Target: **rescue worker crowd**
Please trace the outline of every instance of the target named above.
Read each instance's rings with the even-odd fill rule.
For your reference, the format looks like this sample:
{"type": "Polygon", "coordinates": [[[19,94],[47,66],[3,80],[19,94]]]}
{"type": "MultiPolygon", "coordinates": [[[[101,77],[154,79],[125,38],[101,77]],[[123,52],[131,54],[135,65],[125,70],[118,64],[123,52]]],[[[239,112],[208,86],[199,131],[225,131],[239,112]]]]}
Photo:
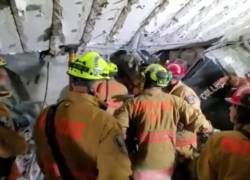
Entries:
{"type": "MultiPolygon", "coordinates": [[[[240,80],[233,95],[226,99],[230,104],[230,119],[234,126],[233,131],[216,132],[202,112],[199,98],[194,91],[181,80],[185,76],[185,71],[182,65],[170,62],[163,65],[157,64],[150,64],[141,71],[140,84],[141,89],[135,94],[128,92],[127,87],[117,79],[118,68],[114,63],[108,62],[96,52],[91,51],[78,57],[70,63],[67,73],[69,77],[69,87],[66,97],[58,103],[48,107],[41,112],[34,129],[34,134],[36,145],[37,160],[45,179],[52,180],[56,179],[75,180],[126,180],[130,179],[139,180],[197,179],[204,180],[243,180],[250,179],[250,122],[249,118],[250,108],[250,86],[248,81],[240,80]],[[198,136],[210,136],[204,145],[198,144],[198,136]]],[[[0,151],[1,158],[24,153],[28,147],[19,136],[13,139],[17,148],[7,148],[10,142],[1,140],[1,146],[6,147],[6,152],[0,151]],[[18,149],[17,153],[14,149],[18,149]]],[[[224,77],[217,82],[225,86],[233,77],[224,77]]],[[[9,133],[6,127],[0,126],[0,133],[9,133]]],[[[6,113],[0,116],[9,117],[6,113]]]]}

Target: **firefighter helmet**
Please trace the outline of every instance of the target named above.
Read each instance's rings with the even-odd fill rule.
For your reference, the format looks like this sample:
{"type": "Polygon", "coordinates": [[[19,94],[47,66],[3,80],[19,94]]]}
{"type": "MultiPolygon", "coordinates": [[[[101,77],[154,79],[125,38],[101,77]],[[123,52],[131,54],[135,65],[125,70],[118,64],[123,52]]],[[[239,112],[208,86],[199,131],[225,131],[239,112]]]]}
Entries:
{"type": "Polygon", "coordinates": [[[180,79],[184,77],[185,73],[184,66],[182,64],[174,63],[176,62],[170,63],[172,62],[165,64],[164,66],[167,70],[171,71],[174,79],[180,79]]]}
{"type": "Polygon", "coordinates": [[[80,56],[73,62],[69,64],[68,74],[72,76],[84,79],[91,80],[100,80],[109,79],[109,67],[106,61],[96,52],[89,52],[85,54],[80,56]]]}
{"type": "Polygon", "coordinates": [[[155,82],[157,86],[164,87],[166,87],[168,84],[172,79],[172,73],[168,71],[162,66],[159,64],[151,64],[147,66],[143,73],[144,77],[146,77],[150,78],[151,81],[155,82]],[[149,74],[148,75],[148,76],[145,75],[149,74]]]}
{"type": "Polygon", "coordinates": [[[109,70],[109,74],[112,75],[117,73],[118,72],[118,68],[117,65],[111,62],[109,64],[108,62],[109,70]]]}

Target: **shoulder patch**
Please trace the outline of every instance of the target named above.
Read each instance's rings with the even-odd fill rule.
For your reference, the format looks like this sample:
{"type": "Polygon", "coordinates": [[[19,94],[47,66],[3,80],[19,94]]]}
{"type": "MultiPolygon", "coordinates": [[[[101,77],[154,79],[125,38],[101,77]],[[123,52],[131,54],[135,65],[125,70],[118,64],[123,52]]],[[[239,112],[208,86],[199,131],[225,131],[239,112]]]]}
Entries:
{"type": "Polygon", "coordinates": [[[124,140],[122,136],[123,135],[116,135],[115,138],[115,142],[118,146],[122,153],[127,154],[128,154],[127,148],[124,140]]]}
{"type": "Polygon", "coordinates": [[[191,96],[187,96],[184,98],[188,103],[193,105],[194,103],[195,105],[196,97],[193,95],[189,95],[191,96]]]}

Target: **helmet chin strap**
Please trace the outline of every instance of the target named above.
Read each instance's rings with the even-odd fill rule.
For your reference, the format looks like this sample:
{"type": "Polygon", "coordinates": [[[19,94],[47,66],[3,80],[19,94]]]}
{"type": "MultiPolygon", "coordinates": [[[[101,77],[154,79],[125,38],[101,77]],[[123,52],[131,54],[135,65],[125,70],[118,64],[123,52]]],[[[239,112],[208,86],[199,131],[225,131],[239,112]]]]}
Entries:
{"type": "Polygon", "coordinates": [[[109,80],[107,80],[105,81],[106,85],[106,95],[104,101],[106,103],[107,103],[109,92],[109,80]]]}
{"type": "MultiPolygon", "coordinates": [[[[107,81],[109,80],[104,81],[106,82],[106,96],[104,101],[102,100],[99,101],[99,106],[102,110],[106,111],[108,107],[107,103],[108,93],[107,94],[108,91],[107,86],[108,82],[107,81]]],[[[88,87],[89,94],[90,94],[98,98],[99,99],[95,90],[93,87],[88,87]]]]}

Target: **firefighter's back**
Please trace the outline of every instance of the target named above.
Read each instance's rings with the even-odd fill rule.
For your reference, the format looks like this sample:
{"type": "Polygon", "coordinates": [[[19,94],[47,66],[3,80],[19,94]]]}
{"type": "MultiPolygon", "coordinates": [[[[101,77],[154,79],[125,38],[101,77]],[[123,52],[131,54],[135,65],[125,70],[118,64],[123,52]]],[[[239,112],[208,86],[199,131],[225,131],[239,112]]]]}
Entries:
{"type": "Polygon", "coordinates": [[[143,167],[147,169],[156,169],[171,173],[172,173],[175,157],[175,142],[176,126],[178,119],[178,113],[175,109],[176,103],[176,97],[164,93],[161,91],[149,90],[144,93],[136,98],[135,99],[133,105],[133,113],[134,115],[132,124],[134,125],[137,130],[137,136],[139,143],[139,148],[138,152],[135,156],[134,160],[134,164],[139,167],[143,167]]]}
{"type": "MultiPolygon", "coordinates": [[[[250,166],[249,168],[250,160],[250,155],[249,151],[250,147],[250,142],[248,138],[244,136],[241,132],[235,131],[227,131],[219,133],[212,136],[209,140],[207,144],[206,148],[200,157],[198,163],[198,171],[199,177],[205,180],[209,180],[215,178],[219,180],[229,179],[232,180],[245,179],[249,179],[250,175],[250,166]],[[206,164],[209,159],[210,164],[208,169],[208,164],[206,164]]],[[[247,126],[247,131],[250,132],[250,125],[247,126]]]]}
{"type": "MultiPolygon", "coordinates": [[[[126,173],[129,174],[130,169],[128,169],[129,163],[127,156],[119,151],[118,147],[114,146],[115,140],[115,135],[119,135],[121,131],[120,130],[115,119],[98,107],[98,102],[95,97],[87,94],[84,95],[76,93],[70,92],[68,96],[60,105],[57,110],[55,121],[56,136],[59,147],[65,159],[67,165],[75,179],[88,180],[95,179],[104,175],[103,179],[107,178],[109,173],[111,174],[110,168],[114,168],[115,171],[118,167],[121,169],[116,171],[121,173],[120,174],[121,179],[124,179],[126,173]],[[118,161],[122,160],[125,162],[117,162],[117,167],[113,167],[111,162],[108,166],[104,166],[105,157],[108,161],[110,154],[115,155],[118,161]],[[118,166],[123,165],[125,166],[118,166]]],[[[45,173],[46,179],[56,179],[60,177],[60,175],[55,164],[49,148],[47,144],[44,128],[45,114],[44,116],[40,117],[36,133],[36,138],[38,149],[38,157],[39,163],[45,173]]]]}

